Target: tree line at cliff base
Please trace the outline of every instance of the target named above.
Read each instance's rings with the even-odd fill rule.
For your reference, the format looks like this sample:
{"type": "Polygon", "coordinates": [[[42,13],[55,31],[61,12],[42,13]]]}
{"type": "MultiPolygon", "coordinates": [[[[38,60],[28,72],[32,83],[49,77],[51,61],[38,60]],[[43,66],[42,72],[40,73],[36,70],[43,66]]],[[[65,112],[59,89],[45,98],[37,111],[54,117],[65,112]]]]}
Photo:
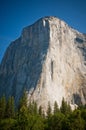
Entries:
{"type": "Polygon", "coordinates": [[[36,102],[29,102],[29,104],[27,107],[27,95],[25,91],[24,91],[23,95],[20,99],[18,107],[16,107],[14,101],[14,97],[10,96],[8,100],[6,100],[5,96],[1,97],[0,100],[0,130],[86,130],[86,106],[82,106],[82,105],[77,108],[76,109],[72,111],[70,106],[63,98],[62,103],[60,109],[58,106],[57,102],[55,101],[54,105],[54,109],[52,112],[51,106],[49,101],[48,106],[46,114],[45,113],[42,109],[42,107],[37,108],[37,106],[36,102]]]}

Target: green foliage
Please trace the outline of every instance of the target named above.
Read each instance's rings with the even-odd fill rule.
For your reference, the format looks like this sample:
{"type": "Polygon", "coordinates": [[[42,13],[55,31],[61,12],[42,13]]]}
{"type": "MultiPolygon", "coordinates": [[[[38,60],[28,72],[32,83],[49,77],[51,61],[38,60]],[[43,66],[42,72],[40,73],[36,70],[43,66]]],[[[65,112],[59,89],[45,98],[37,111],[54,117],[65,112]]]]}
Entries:
{"type": "Polygon", "coordinates": [[[67,103],[64,99],[63,97],[61,107],[60,109],[63,114],[66,115],[70,113],[71,113],[71,108],[69,104],[67,104],[67,103]]]}
{"type": "Polygon", "coordinates": [[[71,123],[68,117],[65,116],[62,122],[62,130],[71,130],[71,123]]]}
{"type": "Polygon", "coordinates": [[[56,113],[56,114],[51,116],[47,121],[48,126],[47,130],[62,130],[62,122],[64,118],[64,115],[63,114],[59,112],[60,113],[56,113]]]}
{"type": "Polygon", "coordinates": [[[3,119],[5,117],[6,105],[6,100],[4,95],[0,100],[0,119],[3,119]]]}
{"type": "Polygon", "coordinates": [[[52,110],[50,104],[50,102],[48,102],[48,107],[47,112],[47,116],[49,119],[52,114],[52,110]]]}
{"type": "Polygon", "coordinates": [[[28,108],[29,113],[33,115],[34,115],[38,114],[37,103],[33,101],[34,102],[30,102],[28,108]]]}
{"type": "Polygon", "coordinates": [[[42,107],[40,105],[39,110],[39,115],[42,116],[43,112],[42,111],[42,107]]]}
{"type": "Polygon", "coordinates": [[[19,109],[23,106],[27,107],[27,94],[25,90],[24,91],[22,97],[20,99],[19,105],[19,109]]]}
{"type": "Polygon", "coordinates": [[[14,101],[14,97],[9,97],[9,98],[6,105],[6,114],[5,114],[7,118],[13,118],[15,115],[15,110],[14,101]]]}
{"type": "Polygon", "coordinates": [[[54,107],[54,114],[58,113],[59,111],[58,105],[56,101],[55,100],[54,107]]]}
{"type": "Polygon", "coordinates": [[[0,130],[16,130],[15,128],[16,120],[14,119],[7,118],[9,119],[4,119],[0,121],[0,130]]]}
{"type": "Polygon", "coordinates": [[[62,100],[62,104],[60,110],[59,110],[57,102],[55,100],[54,107],[53,113],[50,104],[50,102],[48,102],[48,104],[47,115],[43,114],[46,113],[43,111],[41,105],[38,110],[37,105],[34,101],[29,103],[28,107],[27,104],[27,95],[25,91],[21,98],[18,110],[17,109],[15,113],[15,108],[14,99],[13,97],[9,97],[8,101],[6,103],[5,96],[3,96],[0,100],[0,130],[86,130],[86,107],[81,106],[75,110],[73,111],[71,111],[70,107],[64,99],[62,100]]]}
{"type": "Polygon", "coordinates": [[[44,123],[44,119],[40,116],[36,116],[38,115],[34,116],[31,116],[29,120],[30,124],[29,122],[29,128],[33,130],[44,130],[45,124],[44,123]]]}
{"type": "Polygon", "coordinates": [[[85,123],[81,116],[81,111],[77,109],[78,110],[73,111],[72,116],[69,118],[72,119],[71,127],[72,129],[71,130],[75,129],[76,130],[84,130],[85,124],[85,123]]]}
{"type": "Polygon", "coordinates": [[[22,130],[26,130],[27,129],[28,119],[28,110],[26,106],[25,108],[24,104],[20,109],[18,119],[18,125],[19,127],[18,128],[22,130]]]}

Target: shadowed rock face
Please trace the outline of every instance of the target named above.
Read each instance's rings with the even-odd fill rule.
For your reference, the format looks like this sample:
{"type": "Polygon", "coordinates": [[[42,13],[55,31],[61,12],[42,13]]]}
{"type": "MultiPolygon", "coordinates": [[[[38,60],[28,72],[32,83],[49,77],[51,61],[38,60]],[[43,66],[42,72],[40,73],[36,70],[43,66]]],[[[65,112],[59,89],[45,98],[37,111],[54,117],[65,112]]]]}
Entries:
{"type": "Polygon", "coordinates": [[[28,100],[35,100],[38,104],[38,106],[42,105],[43,108],[46,112],[47,106],[49,100],[52,106],[53,106],[54,101],[57,101],[59,106],[61,105],[62,98],[64,97],[66,101],[70,103],[71,104],[86,104],[86,35],[82,34],[75,30],[71,28],[64,22],[55,17],[44,17],[39,20],[34,24],[23,29],[21,36],[15,41],[11,43],[7,50],[0,66],[0,96],[2,96],[3,92],[7,96],[12,95],[16,98],[15,99],[17,103],[25,87],[28,93],[28,100]]]}
{"type": "Polygon", "coordinates": [[[47,51],[49,44],[49,24],[48,20],[45,21],[46,23],[45,27],[43,24],[43,20],[40,20],[31,26],[24,28],[22,32],[21,37],[19,38],[15,41],[11,43],[6,52],[2,62],[1,64],[0,71],[0,94],[1,96],[4,92],[8,98],[9,95],[13,95],[14,96],[17,101],[21,95],[24,88],[29,91],[32,88],[36,88],[38,80],[42,71],[42,65],[45,59],[46,53],[47,55],[47,51]]]}

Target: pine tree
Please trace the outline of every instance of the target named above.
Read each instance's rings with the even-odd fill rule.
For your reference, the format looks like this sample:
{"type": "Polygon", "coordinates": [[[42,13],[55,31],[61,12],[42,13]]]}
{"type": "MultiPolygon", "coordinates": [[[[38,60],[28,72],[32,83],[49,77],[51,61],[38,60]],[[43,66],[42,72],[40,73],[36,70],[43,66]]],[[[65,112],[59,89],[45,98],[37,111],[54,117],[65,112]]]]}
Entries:
{"type": "Polygon", "coordinates": [[[63,97],[61,107],[60,109],[63,114],[66,114],[67,103],[65,101],[63,97]]]}
{"type": "Polygon", "coordinates": [[[62,113],[66,115],[67,113],[67,103],[64,99],[63,97],[62,102],[60,109],[62,113]]]}
{"type": "Polygon", "coordinates": [[[71,113],[71,108],[69,104],[67,104],[67,103],[64,99],[63,97],[61,107],[60,108],[61,112],[65,115],[71,113]]]}
{"type": "Polygon", "coordinates": [[[28,108],[28,111],[31,115],[33,112],[33,106],[31,102],[30,100],[28,108]]]}
{"type": "Polygon", "coordinates": [[[42,107],[40,105],[39,110],[39,114],[41,117],[43,113],[42,112],[42,107]]]}
{"type": "Polygon", "coordinates": [[[20,99],[18,110],[18,126],[19,128],[17,129],[24,130],[28,130],[27,126],[28,128],[28,112],[27,99],[27,94],[25,89],[22,96],[20,99]]]}
{"type": "Polygon", "coordinates": [[[86,121],[82,119],[81,115],[81,111],[77,109],[72,112],[72,116],[70,117],[71,121],[70,119],[71,125],[71,129],[74,130],[85,130],[85,123],[86,121]],[[84,123],[84,121],[85,121],[85,122],[84,123]]]}
{"type": "Polygon", "coordinates": [[[15,115],[15,110],[14,101],[14,97],[9,97],[8,102],[7,100],[6,111],[6,117],[11,118],[13,118],[15,115]]]}
{"type": "Polygon", "coordinates": [[[11,100],[11,117],[14,117],[15,115],[15,108],[14,97],[12,95],[11,100]]]}
{"type": "Polygon", "coordinates": [[[58,105],[56,101],[55,100],[54,107],[54,114],[58,113],[59,111],[58,105]]]}
{"type": "Polygon", "coordinates": [[[34,101],[33,106],[34,114],[38,114],[37,103],[35,102],[34,101]]]}
{"type": "Polygon", "coordinates": [[[37,103],[33,101],[34,102],[30,102],[29,105],[28,109],[30,110],[28,110],[30,114],[34,115],[35,113],[35,115],[39,113],[38,112],[37,103]]]}
{"type": "Polygon", "coordinates": [[[3,96],[0,100],[0,119],[3,119],[5,116],[6,104],[6,100],[4,94],[3,96]]]}
{"type": "Polygon", "coordinates": [[[50,104],[50,102],[48,102],[47,116],[49,118],[52,114],[52,110],[50,104]]]}
{"type": "Polygon", "coordinates": [[[24,130],[28,130],[27,126],[28,128],[28,111],[27,107],[23,105],[20,109],[18,119],[18,123],[19,127],[18,125],[19,128],[17,129],[24,130]]]}
{"type": "Polygon", "coordinates": [[[25,89],[22,96],[20,99],[18,110],[21,110],[19,109],[23,106],[27,107],[27,94],[25,89]]]}

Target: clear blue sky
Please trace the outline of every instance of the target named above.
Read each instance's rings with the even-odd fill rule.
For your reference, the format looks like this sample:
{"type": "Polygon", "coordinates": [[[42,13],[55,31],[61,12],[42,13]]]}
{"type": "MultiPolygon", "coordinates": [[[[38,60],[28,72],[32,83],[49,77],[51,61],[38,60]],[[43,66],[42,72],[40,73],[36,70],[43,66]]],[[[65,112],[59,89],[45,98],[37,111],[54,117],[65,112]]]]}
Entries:
{"type": "Polygon", "coordinates": [[[11,41],[12,41],[19,37],[21,33],[23,27],[24,27],[33,23],[38,19],[45,16],[56,16],[61,19],[68,23],[71,26],[79,31],[83,33],[86,33],[86,0],[0,0],[0,61],[2,57],[4,53],[4,52],[11,41]]]}

